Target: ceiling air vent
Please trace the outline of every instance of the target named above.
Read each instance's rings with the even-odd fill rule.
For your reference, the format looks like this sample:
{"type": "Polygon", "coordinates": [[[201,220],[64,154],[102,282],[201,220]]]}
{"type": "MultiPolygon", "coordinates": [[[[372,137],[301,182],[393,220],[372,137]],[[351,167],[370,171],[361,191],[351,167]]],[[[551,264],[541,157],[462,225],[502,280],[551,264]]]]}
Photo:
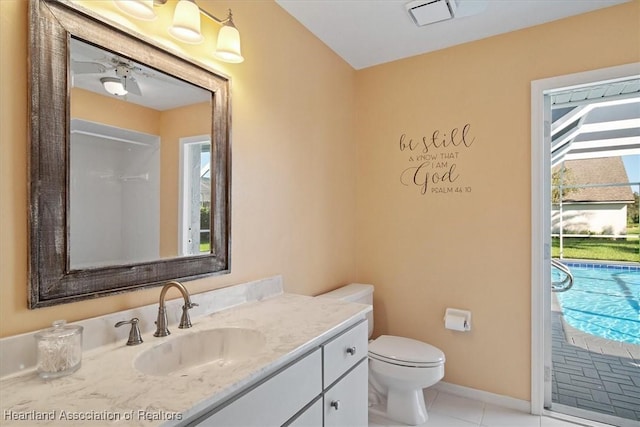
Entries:
{"type": "Polygon", "coordinates": [[[406,5],[406,8],[416,25],[422,26],[454,18],[456,10],[456,5],[454,0],[417,0],[411,2],[406,5]]]}

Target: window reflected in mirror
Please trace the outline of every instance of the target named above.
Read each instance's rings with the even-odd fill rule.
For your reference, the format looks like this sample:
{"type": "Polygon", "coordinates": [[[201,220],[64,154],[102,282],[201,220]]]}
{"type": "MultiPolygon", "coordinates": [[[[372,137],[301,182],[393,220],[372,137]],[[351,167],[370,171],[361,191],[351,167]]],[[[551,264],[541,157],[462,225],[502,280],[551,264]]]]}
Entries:
{"type": "Polygon", "coordinates": [[[196,255],[211,252],[211,228],[211,142],[207,134],[199,137],[187,138],[181,141],[181,159],[180,218],[180,239],[181,255],[196,255]]]}

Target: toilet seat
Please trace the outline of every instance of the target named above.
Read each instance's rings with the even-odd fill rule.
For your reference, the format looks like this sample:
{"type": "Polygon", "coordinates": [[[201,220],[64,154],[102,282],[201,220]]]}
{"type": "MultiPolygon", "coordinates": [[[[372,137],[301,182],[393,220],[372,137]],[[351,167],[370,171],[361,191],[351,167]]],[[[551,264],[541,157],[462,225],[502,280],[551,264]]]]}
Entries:
{"type": "Polygon", "coordinates": [[[401,366],[421,368],[429,368],[444,365],[445,361],[445,355],[441,350],[433,346],[420,341],[402,337],[382,335],[369,344],[368,351],[370,357],[376,360],[401,366]]]}

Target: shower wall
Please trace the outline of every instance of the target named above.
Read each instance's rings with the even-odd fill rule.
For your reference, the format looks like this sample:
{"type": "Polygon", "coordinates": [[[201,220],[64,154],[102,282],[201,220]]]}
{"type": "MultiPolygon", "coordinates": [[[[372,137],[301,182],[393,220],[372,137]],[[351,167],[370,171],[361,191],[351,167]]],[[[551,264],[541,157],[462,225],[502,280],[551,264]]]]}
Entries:
{"type": "Polygon", "coordinates": [[[160,214],[160,185],[159,172],[160,156],[159,143],[144,143],[108,136],[109,127],[104,127],[103,132],[73,133],[71,141],[70,212],[70,236],[71,268],[82,268],[150,261],[159,258],[160,214]]]}

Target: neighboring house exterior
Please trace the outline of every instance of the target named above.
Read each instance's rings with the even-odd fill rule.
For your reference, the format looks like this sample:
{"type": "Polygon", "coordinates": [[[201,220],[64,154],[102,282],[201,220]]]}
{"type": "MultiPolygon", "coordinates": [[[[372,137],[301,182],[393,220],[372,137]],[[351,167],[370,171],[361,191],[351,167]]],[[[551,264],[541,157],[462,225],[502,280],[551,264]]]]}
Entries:
{"type": "MultiPolygon", "coordinates": [[[[562,217],[563,232],[569,234],[584,234],[588,233],[610,235],[626,234],[627,222],[627,205],[634,203],[634,196],[630,186],[618,186],[614,187],[593,187],[565,190],[561,206],[554,204],[552,208],[552,233],[557,234],[560,230],[560,220],[562,217]]],[[[567,172],[567,179],[563,182],[566,186],[620,183],[629,183],[628,177],[621,157],[607,157],[603,158],[572,160],[563,163],[567,172]]]]}

